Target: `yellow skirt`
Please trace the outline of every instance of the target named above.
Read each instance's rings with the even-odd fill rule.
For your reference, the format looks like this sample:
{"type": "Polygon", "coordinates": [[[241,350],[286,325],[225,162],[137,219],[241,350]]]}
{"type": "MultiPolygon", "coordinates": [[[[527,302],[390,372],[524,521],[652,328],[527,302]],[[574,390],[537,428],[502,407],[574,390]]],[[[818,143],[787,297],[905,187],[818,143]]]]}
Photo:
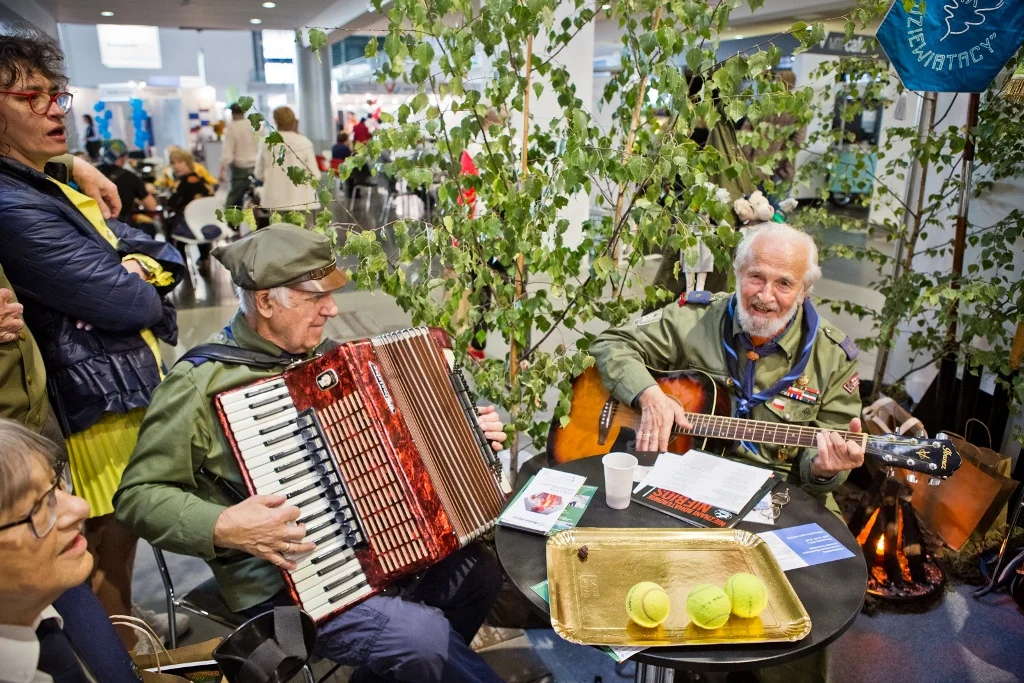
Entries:
{"type": "Polygon", "coordinates": [[[118,487],[124,470],[135,447],[146,408],[137,408],[125,414],[107,413],[93,426],[66,439],[69,462],[75,494],[87,501],[91,507],[90,518],[113,513],[112,498],[118,487]]]}

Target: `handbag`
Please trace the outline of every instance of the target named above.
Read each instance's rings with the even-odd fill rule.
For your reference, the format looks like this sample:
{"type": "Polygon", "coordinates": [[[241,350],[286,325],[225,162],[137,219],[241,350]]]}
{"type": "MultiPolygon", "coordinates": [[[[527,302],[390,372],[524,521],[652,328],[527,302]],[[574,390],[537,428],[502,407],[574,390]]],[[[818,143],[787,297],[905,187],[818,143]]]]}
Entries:
{"type": "Polygon", "coordinates": [[[213,658],[213,652],[224,639],[218,638],[168,650],[163,644],[162,640],[144,620],[128,616],[116,615],[109,618],[114,625],[123,626],[136,631],[148,639],[154,649],[152,653],[140,654],[133,651],[129,653],[135,666],[139,671],[143,683],[223,683],[224,679],[219,666],[213,658]]]}

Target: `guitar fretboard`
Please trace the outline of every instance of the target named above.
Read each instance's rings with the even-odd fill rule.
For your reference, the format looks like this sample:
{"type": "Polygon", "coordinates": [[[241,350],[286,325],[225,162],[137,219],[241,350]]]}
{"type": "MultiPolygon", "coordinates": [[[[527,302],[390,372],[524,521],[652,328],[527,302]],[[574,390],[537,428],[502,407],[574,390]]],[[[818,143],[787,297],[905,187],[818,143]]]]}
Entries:
{"type": "MultiPolygon", "coordinates": [[[[812,448],[816,447],[816,436],[822,429],[809,427],[696,413],[685,413],[686,419],[693,426],[691,430],[674,429],[673,434],[685,434],[705,437],[812,448]]],[[[837,430],[833,433],[839,434],[844,440],[861,441],[865,434],[837,430]]]]}

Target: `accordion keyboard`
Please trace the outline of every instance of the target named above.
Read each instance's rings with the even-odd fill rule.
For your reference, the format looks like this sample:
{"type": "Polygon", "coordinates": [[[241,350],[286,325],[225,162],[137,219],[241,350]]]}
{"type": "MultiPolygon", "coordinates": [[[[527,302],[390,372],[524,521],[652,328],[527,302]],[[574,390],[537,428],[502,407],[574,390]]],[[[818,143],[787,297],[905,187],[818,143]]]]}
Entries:
{"type": "Polygon", "coordinates": [[[290,557],[298,567],[289,572],[302,607],[316,620],[361,599],[372,591],[354,549],[366,544],[366,536],[356,509],[329,453],[323,432],[311,411],[297,412],[283,379],[259,384],[222,396],[220,403],[256,493],[283,495],[300,510],[299,522],[306,525],[306,540],[315,542],[317,547],[306,555],[290,557]]]}

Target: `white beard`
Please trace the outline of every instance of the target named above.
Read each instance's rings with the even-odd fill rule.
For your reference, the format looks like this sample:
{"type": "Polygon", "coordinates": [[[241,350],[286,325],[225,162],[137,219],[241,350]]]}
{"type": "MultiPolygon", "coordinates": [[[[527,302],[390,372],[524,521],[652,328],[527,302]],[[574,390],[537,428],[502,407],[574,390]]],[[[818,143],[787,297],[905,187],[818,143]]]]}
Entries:
{"type": "Polygon", "coordinates": [[[790,308],[781,318],[754,317],[746,310],[737,292],[738,305],[736,307],[736,317],[741,329],[752,337],[770,338],[782,331],[794,317],[798,307],[803,302],[797,299],[790,308]]]}

